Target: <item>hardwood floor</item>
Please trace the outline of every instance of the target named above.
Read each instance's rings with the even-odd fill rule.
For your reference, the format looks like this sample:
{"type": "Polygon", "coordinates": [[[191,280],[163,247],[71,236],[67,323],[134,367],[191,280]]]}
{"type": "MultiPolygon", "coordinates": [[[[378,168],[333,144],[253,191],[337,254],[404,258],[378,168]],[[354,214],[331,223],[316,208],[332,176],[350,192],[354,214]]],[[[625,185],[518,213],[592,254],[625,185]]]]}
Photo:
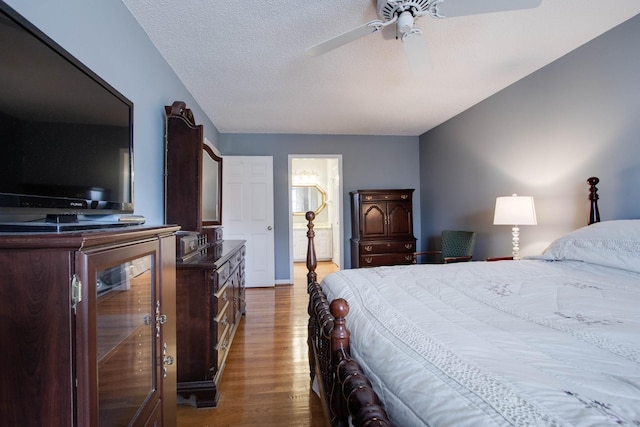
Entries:
{"type": "MultiPolygon", "coordinates": [[[[247,312],[239,326],[232,344],[220,386],[221,394],[217,408],[196,408],[186,403],[178,404],[178,426],[210,427],[277,426],[315,427],[326,426],[319,398],[310,389],[310,383],[307,346],[307,312],[306,269],[303,263],[296,263],[294,269],[294,285],[271,288],[250,288],[246,290],[247,312]]],[[[333,263],[321,262],[316,270],[319,280],[337,268],[333,263]]]]}

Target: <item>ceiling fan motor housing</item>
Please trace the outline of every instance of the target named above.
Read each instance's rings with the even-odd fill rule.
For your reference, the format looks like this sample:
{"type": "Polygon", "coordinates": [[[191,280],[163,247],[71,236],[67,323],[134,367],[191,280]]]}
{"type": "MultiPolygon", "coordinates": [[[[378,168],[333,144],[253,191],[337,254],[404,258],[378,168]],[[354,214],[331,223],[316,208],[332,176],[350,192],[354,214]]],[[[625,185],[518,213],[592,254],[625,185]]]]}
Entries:
{"type": "Polygon", "coordinates": [[[429,13],[434,4],[441,2],[437,0],[377,0],[377,12],[379,17],[383,20],[388,21],[400,16],[404,12],[409,11],[413,17],[418,17],[429,13]]]}

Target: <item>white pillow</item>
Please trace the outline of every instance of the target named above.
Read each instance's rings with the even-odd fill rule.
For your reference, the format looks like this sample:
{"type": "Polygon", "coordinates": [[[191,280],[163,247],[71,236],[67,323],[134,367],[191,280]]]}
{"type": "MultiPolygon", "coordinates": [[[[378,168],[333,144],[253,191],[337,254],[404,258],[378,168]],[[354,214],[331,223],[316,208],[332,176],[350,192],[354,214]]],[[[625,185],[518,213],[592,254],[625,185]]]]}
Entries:
{"type": "Polygon", "coordinates": [[[640,273],[640,220],[617,220],[601,222],[583,227],[555,240],[542,254],[542,259],[553,260],[574,260],[628,270],[640,273]]]}

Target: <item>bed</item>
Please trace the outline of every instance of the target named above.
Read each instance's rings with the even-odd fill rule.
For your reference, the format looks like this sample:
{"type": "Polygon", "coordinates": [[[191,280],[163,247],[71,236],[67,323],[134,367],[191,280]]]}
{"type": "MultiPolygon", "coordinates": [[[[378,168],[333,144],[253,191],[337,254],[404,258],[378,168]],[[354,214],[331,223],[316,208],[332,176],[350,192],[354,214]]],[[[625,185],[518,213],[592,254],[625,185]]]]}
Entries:
{"type": "Polygon", "coordinates": [[[442,265],[416,265],[344,270],[331,274],[318,285],[313,242],[313,213],[308,213],[309,358],[312,381],[322,399],[326,415],[333,426],[564,426],[640,425],[640,220],[599,221],[596,181],[590,181],[590,224],[555,240],[542,255],[517,261],[477,262],[442,265]]]}

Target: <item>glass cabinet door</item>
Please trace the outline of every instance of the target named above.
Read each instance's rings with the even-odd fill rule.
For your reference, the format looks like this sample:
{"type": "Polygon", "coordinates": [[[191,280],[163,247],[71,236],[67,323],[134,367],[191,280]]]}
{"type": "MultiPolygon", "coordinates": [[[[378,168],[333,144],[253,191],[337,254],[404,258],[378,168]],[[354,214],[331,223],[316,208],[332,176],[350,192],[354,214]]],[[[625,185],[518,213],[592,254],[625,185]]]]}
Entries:
{"type": "Polygon", "coordinates": [[[161,396],[163,391],[163,361],[164,325],[167,319],[162,312],[162,300],[160,291],[161,271],[160,247],[157,240],[143,240],[134,243],[106,246],[99,246],[76,253],[75,266],[78,298],[74,307],[77,385],[76,395],[77,411],[77,426],[88,427],[131,427],[146,426],[151,419],[161,420],[163,412],[161,396]]]}
{"type": "Polygon", "coordinates": [[[100,427],[121,426],[128,426],[157,389],[156,367],[154,362],[156,355],[156,311],[160,311],[155,289],[155,276],[154,259],[151,254],[96,272],[96,333],[99,423],[100,427]]]}

